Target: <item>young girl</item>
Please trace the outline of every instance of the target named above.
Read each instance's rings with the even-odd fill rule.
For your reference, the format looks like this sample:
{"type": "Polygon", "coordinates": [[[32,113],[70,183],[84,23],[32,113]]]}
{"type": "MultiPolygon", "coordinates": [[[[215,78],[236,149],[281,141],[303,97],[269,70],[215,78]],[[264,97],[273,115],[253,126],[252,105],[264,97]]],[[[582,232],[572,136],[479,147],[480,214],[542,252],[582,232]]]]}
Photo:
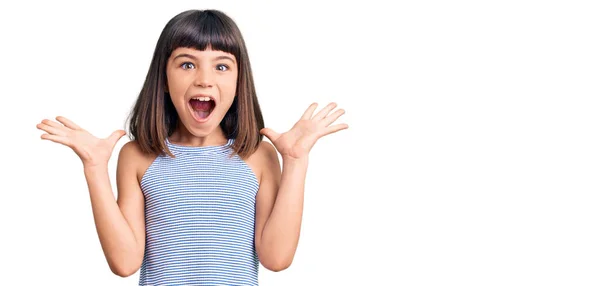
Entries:
{"type": "Polygon", "coordinates": [[[110,269],[117,275],[127,277],[140,270],[139,285],[258,285],[258,263],[275,272],[286,269],[292,262],[297,247],[301,225],[304,185],[309,152],[319,138],[346,128],[346,124],[331,125],[345,112],[332,103],[316,113],[317,104],[312,103],[291,130],[281,134],[264,127],[244,40],[233,20],[221,12],[213,10],[190,10],[179,14],[169,21],[160,35],[145,82],[128,120],[132,139],[119,152],[116,177],[118,196],[115,202],[107,169],[109,159],[118,140],[126,133],[119,129],[104,139],[97,138],[65,117],[56,117],[57,122],[45,119],[36,127],[46,132],[41,138],[68,146],[81,158],[89,190],[97,232],[110,269]],[[281,155],[283,163],[281,168],[277,152],[281,155]],[[263,134],[273,143],[263,141],[263,134]]]}

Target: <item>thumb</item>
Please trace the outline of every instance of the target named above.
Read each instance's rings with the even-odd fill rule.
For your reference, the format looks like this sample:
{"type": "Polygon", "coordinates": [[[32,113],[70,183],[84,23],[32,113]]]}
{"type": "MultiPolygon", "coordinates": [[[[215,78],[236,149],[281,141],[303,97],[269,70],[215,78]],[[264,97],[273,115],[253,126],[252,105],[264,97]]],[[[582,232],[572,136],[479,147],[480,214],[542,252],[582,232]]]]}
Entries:
{"type": "Polygon", "coordinates": [[[112,146],[116,145],[117,141],[123,136],[127,133],[123,130],[117,130],[113,132],[107,139],[111,144],[112,146]]]}
{"type": "Polygon", "coordinates": [[[280,134],[276,132],[269,128],[264,128],[260,130],[260,134],[264,135],[265,136],[272,142],[276,141],[279,138],[280,134]]]}

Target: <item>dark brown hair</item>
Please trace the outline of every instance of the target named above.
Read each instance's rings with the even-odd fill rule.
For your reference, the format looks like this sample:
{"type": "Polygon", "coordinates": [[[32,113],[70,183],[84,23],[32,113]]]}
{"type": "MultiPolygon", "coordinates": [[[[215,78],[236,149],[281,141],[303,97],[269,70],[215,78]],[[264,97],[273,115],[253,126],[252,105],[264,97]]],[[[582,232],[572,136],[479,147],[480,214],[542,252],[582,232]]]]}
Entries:
{"type": "Polygon", "coordinates": [[[253,154],[264,137],[258,132],[265,126],[256,94],[251,68],[244,40],[239,29],[233,20],[221,11],[213,10],[189,10],[181,13],[172,18],[165,26],[158,40],[147,76],[134,106],[128,118],[131,139],[137,141],[143,152],[159,155],[163,152],[174,158],[165,142],[166,138],[172,134],[176,127],[178,119],[178,115],[169,95],[164,91],[167,85],[166,68],[167,62],[172,52],[179,47],[194,48],[198,50],[204,50],[208,47],[234,55],[238,64],[238,75],[235,99],[220,124],[227,138],[236,140],[232,146],[233,152],[243,158],[253,154]]]}

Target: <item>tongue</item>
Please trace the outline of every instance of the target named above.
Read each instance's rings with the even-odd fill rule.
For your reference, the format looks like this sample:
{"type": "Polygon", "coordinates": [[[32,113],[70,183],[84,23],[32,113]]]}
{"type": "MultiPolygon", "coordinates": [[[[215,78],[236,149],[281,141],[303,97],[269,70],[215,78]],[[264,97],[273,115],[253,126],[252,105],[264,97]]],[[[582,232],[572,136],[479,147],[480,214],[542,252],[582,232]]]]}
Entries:
{"type": "Polygon", "coordinates": [[[205,101],[191,100],[190,103],[194,111],[199,118],[203,119],[207,118],[210,114],[211,110],[214,106],[212,101],[205,101]]]}
{"type": "Polygon", "coordinates": [[[212,105],[211,101],[204,101],[192,100],[191,103],[192,108],[196,111],[198,111],[209,112],[212,106],[212,105]]]}

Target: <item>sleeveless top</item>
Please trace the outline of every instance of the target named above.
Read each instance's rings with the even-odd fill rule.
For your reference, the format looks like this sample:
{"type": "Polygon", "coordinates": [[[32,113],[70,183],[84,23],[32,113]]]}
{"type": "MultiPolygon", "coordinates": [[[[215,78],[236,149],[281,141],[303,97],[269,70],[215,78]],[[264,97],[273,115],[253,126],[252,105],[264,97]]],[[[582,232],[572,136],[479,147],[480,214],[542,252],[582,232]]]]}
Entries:
{"type": "Polygon", "coordinates": [[[245,162],[237,155],[229,157],[234,139],[229,139],[225,145],[217,146],[192,147],[173,144],[167,138],[166,143],[175,158],[163,154],[157,157],[145,172],[141,180],[141,187],[145,200],[145,217],[146,229],[145,252],[140,270],[139,285],[155,286],[178,285],[258,285],[258,274],[259,262],[254,243],[254,230],[255,198],[259,185],[255,174],[245,162]]]}

